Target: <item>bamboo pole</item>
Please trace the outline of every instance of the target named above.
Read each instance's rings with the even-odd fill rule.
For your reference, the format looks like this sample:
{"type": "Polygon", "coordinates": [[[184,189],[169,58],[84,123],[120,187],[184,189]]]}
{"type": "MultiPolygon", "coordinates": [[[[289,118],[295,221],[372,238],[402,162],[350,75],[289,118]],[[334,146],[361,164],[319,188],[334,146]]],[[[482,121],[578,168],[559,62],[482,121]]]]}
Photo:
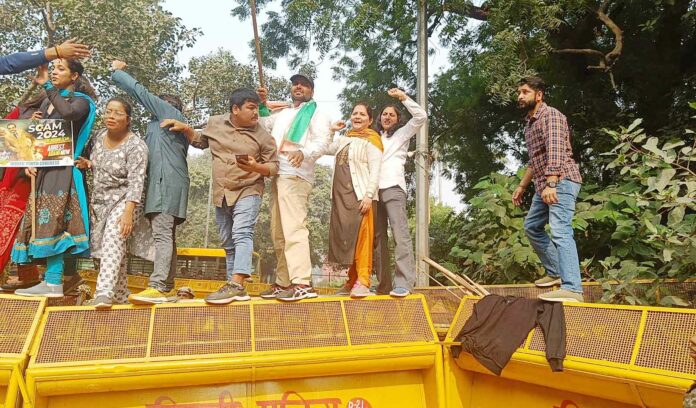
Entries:
{"type": "Polygon", "coordinates": [[[459,285],[463,286],[474,293],[480,296],[486,296],[490,294],[487,290],[480,285],[475,282],[465,275],[459,275],[455,274],[429,258],[423,258],[423,261],[427,263],[435,268],[441,272],[451,281],[459,285]]]}
{"type": "Polygon", "coordinates": [[[30,179],[31,181],[31,203],[32,209],[31,224],[32,228],[31,233],[31,237],[30,241],[34,241],[36,234],[36,179],[35,175],[31,175],[30,179]]]}
{"type": "Polygon", "coordinates": [[[250,9],[251,13],[255,45],[257,62],[259,74],[259,81],[260,87],[265,88],[265,83],[263,75],[262,58],[262,53],[257,23],[256,8],[256,0],[249,0],[250,4],[250,9]]]}

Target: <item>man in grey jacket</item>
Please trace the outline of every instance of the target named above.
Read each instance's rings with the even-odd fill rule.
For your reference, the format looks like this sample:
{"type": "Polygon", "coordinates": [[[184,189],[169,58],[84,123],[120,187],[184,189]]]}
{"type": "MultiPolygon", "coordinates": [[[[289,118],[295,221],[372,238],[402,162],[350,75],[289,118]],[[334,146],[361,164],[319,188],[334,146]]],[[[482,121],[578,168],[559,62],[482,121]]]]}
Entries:
{"type": "Polygon", "coordinates": [[[176,247],[176,226],[185,220],[187,208],[189,186],[190,182],[186,158],[189,145],[187,138],[182,133],[172,132],[159,126],[164,119],[175,119],[185,123],[185,118],[181,112],[183,108],[180,99],[173,95],[156,96],[124,71],[126,63],[117,60],[112,63],[113,74],[112,79],[116,84],[150,112],[151,118],[146,131],[145,138],[149,151],[147,176],[148,184],[145,206],[145,213],[151,221],[157,255],[148,288],[136,294],[129,295],[129,302],[136,304],[158,304],[176,300],[176,295],[173,291],[177,260],[176,247]]]}

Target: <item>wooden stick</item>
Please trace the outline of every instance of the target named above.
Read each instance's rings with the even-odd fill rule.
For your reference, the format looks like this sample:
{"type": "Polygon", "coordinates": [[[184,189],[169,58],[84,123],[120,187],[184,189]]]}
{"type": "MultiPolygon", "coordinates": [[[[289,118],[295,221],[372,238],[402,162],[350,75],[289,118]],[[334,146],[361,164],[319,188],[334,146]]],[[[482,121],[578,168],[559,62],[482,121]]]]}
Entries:
{"type": "Polygon", "coordinates": [[[32,228],[31,237],[30,241],[34,241],[36,234],[36,178],[33,174],[30,178],[31,182],[31,203],[32,209],[31,224],[32,228]]]}
{"type": "Polygon", "coordinates": [[[263,75],[262,58],[262,53],[259,35],[258,36],[258,31],[256,15],[256,4],[255,0],[250,0],[250,8],[252,20],[254,36],[255,45],[257,62],[259,74],[259,81],[260,87],[265,88],[265,84],[263,75]]]}
{"type": "Polygon", "coordinates": [[[444,274],[448,279],[459,285],[463,286],[479,296],[485,296],[490,294],[486,289],[469,278],[465,275],[460,276],[450,271],[429,258],[425,257],[423,261],[434,267],[444,274]]]}

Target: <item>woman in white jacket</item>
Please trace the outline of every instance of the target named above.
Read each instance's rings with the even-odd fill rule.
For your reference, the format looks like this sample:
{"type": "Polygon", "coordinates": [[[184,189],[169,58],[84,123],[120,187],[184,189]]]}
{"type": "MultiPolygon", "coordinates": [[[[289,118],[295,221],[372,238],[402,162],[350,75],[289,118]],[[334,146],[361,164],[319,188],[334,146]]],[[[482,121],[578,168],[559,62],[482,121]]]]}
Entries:
{"type": "MultiPolygon", "coordinates": [[[[332,191],[332,206],[329,237],[329,262],[344,265],[350,265],[349,278],[345,285],[338,293],[355,297],[364,297],[371,294],[369,290],[373,259],[374,231],[373,201],[376,197],[378,189],[383,146],[378,133],[371,128],[373,121],[372,111],[368,104],[360,102],[355,106],[351,115],[351,127],[346,134],[335,139],[328,147],[326,151],[317,153],[336,155],[332,191]]],[[[346,127],[345,122],[339,121],[331,127],[334,132],[346,127]]]]}
{"type": "Polygon", "coordinates": [[[389,294],[396,297],[405,297],[412,291],[416,276],[413,246],[408,224],[405,172],[405,164],[410,140],[426,122],[427,115],[424,109],[411,99],[401,90],[395,88],[388,91],[389,95],[401,101],[412,117],[405,125],[401,121],[402,114],[396,105],[388,105],[383,108],[377,127],[384,147],[379,185],[378,200],[375,207],[375,238],[374,259],[375,269],[379,282],[377,294],[389,294]],[[392,272],[389,266],[390,259],[387,224],[391,226],[392,232],[395,242],[395,266],[394,279],[392,284],[392,272]]]}

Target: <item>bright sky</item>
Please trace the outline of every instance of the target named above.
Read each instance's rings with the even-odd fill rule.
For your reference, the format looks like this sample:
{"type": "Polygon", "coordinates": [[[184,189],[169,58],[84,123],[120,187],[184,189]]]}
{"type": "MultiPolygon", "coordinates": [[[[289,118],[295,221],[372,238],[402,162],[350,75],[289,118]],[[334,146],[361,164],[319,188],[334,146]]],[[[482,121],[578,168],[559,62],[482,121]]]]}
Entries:
{"type": "MultiPolygon", "coordinates": [[[[231,50],[238,60],[245,63],[256,64],[254,55],[248,44],[253,38],[252,24],[250,20],[241,22],[229,13],[236,3],[230,0],[204,0],[205,6],[200,2],[188,0],[165,0],[165,8],[181,19],[186,26],[200,28],[203,32],[193,48],[188,48],[179,53],[179,61],[185,66],[192,57],[202,56],[213,52],[220,48],[231,50]]],[[[343,81],[336,81],[331,78],[330,62],[326,61],[319,65],[317,78],[315,78],[315,99],[337,120],[341,118],[340,106],[338,95],[345,85],[343,81]]],[[[431,182],[431,195],[438,196],[438,186],[442,184],[442,201],[458,210],[463,208],[460,198],[453,191],[454,184],[449,180],[443,178],[441,184],[436,177],[431,182]]],[[[431,78],[447,65],[447,51],[439,46],[435,41],[428,45],[436,51],[429,59],[429,72],[431,78]]],[[[272,71],[265,69],[264,72],[289,78],[293,73],[282,60],[278,62],[278,69],[272,71]]],[[[333,159],[325,157],[319,161],[323,164],[331,164],[333,159]]],[[[265,21],[265,15],[263,11],[258,17],[259,26],[265,21]]]]}

